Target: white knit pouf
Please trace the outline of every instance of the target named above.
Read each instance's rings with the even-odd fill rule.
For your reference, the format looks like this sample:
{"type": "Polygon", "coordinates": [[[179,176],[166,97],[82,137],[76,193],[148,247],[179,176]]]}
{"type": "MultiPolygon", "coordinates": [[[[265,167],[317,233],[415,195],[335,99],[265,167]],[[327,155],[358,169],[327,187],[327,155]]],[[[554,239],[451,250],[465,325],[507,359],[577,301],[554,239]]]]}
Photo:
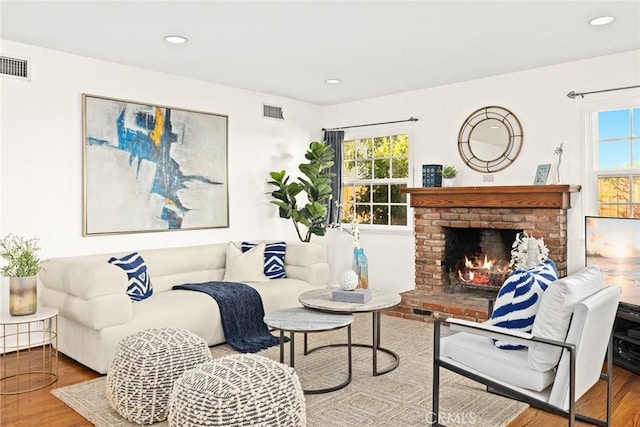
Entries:
{"type": "Polygon", "coordinates": [[[112,408],[129,421],[140,424],[150,424],[165,420],[168,412],[169,395],[176,379],[186,371],[204,362],[211,360],[211,354],[205,340],[184,329],[164,328],[144,330],[124,338],[118,344],[114,358],[108,370],[106,380],[106,397],[112,408]]]}
{"type": "Polygon", "coordinates": [[[259,355],[251,354],[239,354],[224,357],[205,363],[184,373],[175,383],[170,397],[168,421],[170,427],[221,426],[284,426],[293,427],[306,425],[306,413],[304,395],[298,377],[292,368],[259,355]]]}

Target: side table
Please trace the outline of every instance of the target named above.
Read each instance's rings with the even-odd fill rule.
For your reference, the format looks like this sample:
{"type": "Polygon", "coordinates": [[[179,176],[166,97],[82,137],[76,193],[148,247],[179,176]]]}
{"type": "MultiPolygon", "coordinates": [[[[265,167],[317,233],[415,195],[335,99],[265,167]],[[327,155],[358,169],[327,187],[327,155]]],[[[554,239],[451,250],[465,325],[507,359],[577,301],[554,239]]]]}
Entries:
{"type": "MultiPolygon", "coordinates": [[[[305,307],[321,311],[332,313],[361,313],[372,312],[372,317],[373,329],[372,344],[355,343],[351,346],[368,348],[372,349],[372,372],[373,376],[377,376],[385,374],[394,370],[399,366],[399,358],[398,354],[381,346],[381,312],[397,305],[401,302],[401,296],[397,293],[372,290],[372,298],[367,302],[363,304],[342,302],[332,300],[332,289],[320,289],[303,293],[299,297],[299,302],[305,307]],[[377,361],[378,351],[388,354],[394,359],[391,365],[382,370],[378,370],[378,365],[377,361]]],[[[344,346],[344,344],[330,344],[326,347],[335,347],[344,346]]]]}
{"type": "Polygon", "coordinates": [[[267,326],[280,331],[280,363],[284,363],[284,331],[290,332],[290,349],[289,366],[295,368],[295,332],[304,332],[304,354],[306,355],[312,351],[308,351],[307,346],[307,333],[318,332],[323,332],[347,327],[348,367],[348,375],[346,380],[338,385],[322,389],[304,390],[304,394],[317,394],[331,392],[344,388],[351,383],[352,377],[351,324],[355,318],[350,314],[340,315],[324,313],[300,307],[294,307],[274,311],[265,315],[263,320],[267,326]]]}
{"type": "Polygon", "coordinates": [[[28,392],[44,388],[56,382],[58,377],[57,328],[58,309],[46,307],[40,307],[35,314],[22,316],[12,316],[7,313],[0,313],[0,395],[8,395],[28,392]]]}

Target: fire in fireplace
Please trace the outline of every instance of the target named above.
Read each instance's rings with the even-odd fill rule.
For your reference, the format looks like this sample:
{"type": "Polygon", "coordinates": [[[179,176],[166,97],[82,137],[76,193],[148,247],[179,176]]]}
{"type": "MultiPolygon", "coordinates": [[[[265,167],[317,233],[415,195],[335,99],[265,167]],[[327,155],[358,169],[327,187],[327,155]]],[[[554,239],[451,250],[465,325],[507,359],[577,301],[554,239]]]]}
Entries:
{"type": "Polygon", "coordinates": [[[509,268],[511,247],[519,230],[483,228],[464,228],[444,227],[445,243],[445,271],[449,274],[445,281],[445,292],[457,292],[475,290],[497,291],[511,272],[509,268]]]}
{"type": "Polygon", "coordinates": [[[489,259],[485,253],[483,260],[475,257],[471,261],[465,254],[464,259],[464,265],[456,270],[458,280],[466,284],[482,286],[500,286],[506,279],[509,273],[509,262],[506,260],[489,259]]]}

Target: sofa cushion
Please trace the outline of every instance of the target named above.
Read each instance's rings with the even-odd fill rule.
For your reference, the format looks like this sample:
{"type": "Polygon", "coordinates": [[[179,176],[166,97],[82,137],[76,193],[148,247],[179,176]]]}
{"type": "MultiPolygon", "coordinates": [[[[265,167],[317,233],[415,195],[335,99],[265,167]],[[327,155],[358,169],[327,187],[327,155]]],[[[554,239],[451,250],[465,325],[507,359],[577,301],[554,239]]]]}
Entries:
{"type": "Polygon", "coordinates": [[[153,293],[152,285],[145,262],[141,255],[135,252],[119,258],[111,257],[108,262],[121,268],[126,272],[128,279],[128,285],[126,292],[132,301],[140,301],[150,297],[153,293]]]}
{"type": "MultiPolygon", "coordinates": [[[[279,242],[265,243],[264,260],[264,273],[267,278],[272,279],[281,279],[287,277],[284,265],[285,264],[286,242],[279,242]]],[[[258,244],[256,243],[246,242],[242,241],[242,251],[245,252],[258,244]]]]}
{"type": "MultiPolygon", "coordinates": [[[[533,336],[564,342],[566,338],[574,308],[579,302],[601,289],[603,281],[600,269],[594,265],[582,269],[575,273],[553,282],[545,292],[541,300],[537,316],[534,322],[532,332],[533,336]]],[[[529,347],[528,364],[530,368],[540,371],[545,371],[553,368],[559,361],[561,354],[561,348],[539,343],[534,343],[529,347]]]]}
{"type": "Polygon", "coordinates": [[[264,259],[265,243],[261,242],[254,247],[244,252],[234,243],[230,242],[227,247],[226,256],[226,263],[224,281],[238,282],[257,281],[264,281],[268,280],[264,273],[264,259]]]}
{"type": "MultiPolygon", "coordinates": [[[[516,270],[503,284],[499,291],[489,323],[496,326],[527,332],[531,332],[541,298],[543,293],[550,283],[557,279],[557,270],[553,260],[547,260],[538,265],[525,270],[516,270]]],[[[526,347],[522,345],[516,345],[500,340],[495,340],[496,347],[503,349],[519,349],[526,347]]]]}

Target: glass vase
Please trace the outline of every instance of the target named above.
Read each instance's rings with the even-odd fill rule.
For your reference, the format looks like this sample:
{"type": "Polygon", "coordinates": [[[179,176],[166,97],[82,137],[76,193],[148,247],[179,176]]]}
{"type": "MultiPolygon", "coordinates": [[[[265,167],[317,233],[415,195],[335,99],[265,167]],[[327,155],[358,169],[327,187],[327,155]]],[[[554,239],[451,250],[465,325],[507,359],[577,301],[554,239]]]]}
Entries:
{"type": "Polygon", "coordinates": [[[358,285],[357,289],[368,289],[368,269],[367,258],[364,252],[363,248],[357,247],[354,249],[353,256],[352,269],[358,277],[358,285]]]}

